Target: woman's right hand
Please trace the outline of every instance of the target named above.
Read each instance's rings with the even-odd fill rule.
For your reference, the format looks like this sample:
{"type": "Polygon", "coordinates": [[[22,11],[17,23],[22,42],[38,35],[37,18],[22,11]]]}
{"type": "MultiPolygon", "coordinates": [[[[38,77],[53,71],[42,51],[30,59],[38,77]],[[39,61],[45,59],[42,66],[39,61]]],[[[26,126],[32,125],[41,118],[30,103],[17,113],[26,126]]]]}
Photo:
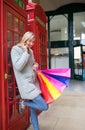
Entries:
{"type": "Polygon", "coordinates": [[[25,52],[28,52],[28,47],[27,49],[26,45],[23,45],[22,47],[25,52]]]}

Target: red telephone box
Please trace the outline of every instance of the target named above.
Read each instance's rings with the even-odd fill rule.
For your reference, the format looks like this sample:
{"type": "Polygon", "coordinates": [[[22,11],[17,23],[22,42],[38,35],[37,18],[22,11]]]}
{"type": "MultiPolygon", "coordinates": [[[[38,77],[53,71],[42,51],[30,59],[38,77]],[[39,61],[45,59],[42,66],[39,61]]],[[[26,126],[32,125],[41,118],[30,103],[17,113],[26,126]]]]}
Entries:
{"type": "Polygon", "coordinates": [[[45,12],[43,10],[40,5],[32,3],[28,3],[27,7],[26,8],[27,12],[27,16],[28,30],[33,31],[35,33],[36,37],[36,42],[33,48],[34,50],[34,54],[36,59],[39,64],[41,69],[46,69],[47,67],[47,36],[46,25],[47,21],[45,12]]]}
{"type": "Polygon", "coordinates": [[[33,49],[34,49],[35,57],[36,59],[39,63],[41,68],[45,69],[47,66],[47,39],[45,25],[46,27],[46,17],[43,10],[42,10],[40,6],[36,5],[37,4],[28,4],[28,0],[0,0],[0,130],[24,130],[28,127],[29,123],[29,112],[28,108],[23,115],[20,115],[19,110],[19,104],[20,94],[19,94],[12,67],[10,54],[11,48],[15,43],[16,45],[24,33],[28,30],[29,30],[33,31],[36,35],[36,43],[33,49]],[[30,18],[28,18],[28,13],[30,14],[30,18]],[[42,13],[42,16],[40,16],[40,13],[42,13]],[[33,22],[31,22],[32,20],[33,18],[33,22]],[[32,8],[33,10],[30,9],[32,8]],[[26,6],[27,4],[27,8],[26,6]],[[26,11],[27,9],[27,13],[26,11]]]}
{"type": "Polygon", "coordinates": [[[20,115],[19,110],[19,103],[20,95],[18,91],[17,85],[15,79],[12,67],[10,54],[11,48],[12,46],[18,42],[23,34],[23,33],[27,31],[27,19],[26,8],[27,0],[1,0],[0,3],[0,56],[0,78],[0,130],[25,130],[27,127],[29,123],[29,112],[27,108],[25,112],[23,115],[20,115]]]}

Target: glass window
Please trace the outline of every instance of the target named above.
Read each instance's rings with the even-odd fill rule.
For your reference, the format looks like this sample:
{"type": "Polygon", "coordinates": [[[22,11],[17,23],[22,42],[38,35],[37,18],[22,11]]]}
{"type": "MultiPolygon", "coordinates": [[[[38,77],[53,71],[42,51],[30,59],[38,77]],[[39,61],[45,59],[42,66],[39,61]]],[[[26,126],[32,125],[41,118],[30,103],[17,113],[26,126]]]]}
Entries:
{"type": "Polygon", "coordinates": [[[9,116],[10,120],[13,120],[14,116],[14,104],[11,103],[12,99],[10,99],[9,110],[9,116]]]}
{"type": "Polygon", "coordinates": [[[50,37],[51,41],[55,41],[68,40],[68,22],[67,15],[56,15],[58,16],[54,16],[53,19],[51,15],[50,20],[51,18],[50,23],[50,37]],[[62,23],[62,21],[63,21],[63,22],[62,23]]]}
{"type": "MultiPolygon", "coordinates": [[[[83,66],[84,72],[85,70],[85,46],[83,46],[83,66]]],[[[84,73],[85,76],[85,72],[84,73]]]]}
{"type": "Polygon", "coordinates": [[[14,44],[17,44],[19,41],[19,34],[15,33],[14,34],[14,44]]]}
{"type": "Polygon", "coordinates": [[[12,15],[9,11],[7,14],[7,20],[8,28],[11,29],[12,27],[12,15]]]}
{"type": "Polygon", "coordinates": [[[24,31],[24,22],[20,20],[20,32],[23,33],[24,31]]]}
{"type": "Polygon", "coordinates": [[[11,53],[11,48],[8,48],[8,64],[11,64],[11,54],[10,51],[11,53]]]}
{"type": "Polygon", "coordinates": [[[74,34],[74,40],[81,40],[82,43],[85,44],[85,12],[81,12],[77,13],[74,13],[74,24],[73,22],[74,28],[73,27],[74,34]]]}
{"type": "Polygon", "coordinates": [[[63,68],[67,67],[68,69],[69,65],[69,52],[68,48],[64,47],[65,48],[52,48],[51,51],[51,68],[63,68]]]}
{"type": "Polygon", "coordinates": [[[19,21],[17,17],[14,17],[14,30],[17,31],[18,31],[18,25],[19,21]]]}
{"type": "Polygon", "coordinates": [[[82,63],[81,50],[81,46],[76,46],[78,47],[74,47],[74,70],[75,70],[74,74],[77,75],[82,75],[82,63]]]}
{"type": "Polygon", "coordinates": [[[14,90],[13,86],[9,86],[8,89],[8,91],[9,101],[10,99],[13,100],[14,94],[14,90]]]}
{"type": "Polygon", "coordinates": [[[8,31],[8,46],[11,46],[12,44],[12,32],[10,31],[8,31]]]}

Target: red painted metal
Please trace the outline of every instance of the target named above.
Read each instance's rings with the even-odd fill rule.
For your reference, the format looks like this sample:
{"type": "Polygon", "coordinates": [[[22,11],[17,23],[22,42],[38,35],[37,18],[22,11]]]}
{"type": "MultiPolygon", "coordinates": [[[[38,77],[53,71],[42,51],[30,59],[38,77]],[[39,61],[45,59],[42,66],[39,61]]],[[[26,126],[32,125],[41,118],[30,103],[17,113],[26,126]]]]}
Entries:
{"type": "Polygon", "coordinates": [[[46,69],[47,67],[47,36],[46,25],[47,21],[45,12],[43,10],[40,5],[34,3],[30,3],[30,1],[26,7],[27,13],[27,14],[28,30],[33,31],[35,33],[36,37],[36,41],[34,46],[33,47],[35,58],[39,64],[41,69],[46,69]]]}
{"type": "MultiPolygon", "coordinates": [[[[13,71],[10,55],[11,47],[16,43],[14,42],[18,42],[25,31],[29,30],[33,31],[36,35],[36,43],[34,47],[33,46],[34,52],[34,54],[36,59],[39,63],[41,68],[46,68],[47,66],[47,41],[46,22],[46,17],[44,12],[40,6],[34,4],[30,4],[32,5],[32,7],[28,4],[27,3],[27,1],[28,0],[19,0],[23,2],[24,2],[25,6],[27,5],[27,12],[26,11],[25,9],[20,8],[18,4],[17,4],[12,0],[0,0],[0,130],[25,130],[28,126],[30,124],[29,119],[29,111],[28,107],[23,115],[20,115],[19,110],[19,101],[20,97],[17,86],[13,71]],[[28,17],[27,13],[30,12],[30,19],[26,17],[28,17]],[[41,14],[42,12],[42,16],[41,14]]],[[[40,112],[41,111],[38,111],[38,115],[40,112]]]]}
{"type": "Polygon", "coordinates": [[[0,129],[2,130],[6,130],[5,127],[5,122],[6,124],[5,117],[5,99],[4,90],[5,92],[4,83],[4,64],[3,60],[4,56],[3,45],[3,0],[1,0],[0,3],[0,129]]]}
{"type": "Polygon", "coordinates": [[[17,35],[18,37],[18,41],[20,38],[27,29],[27,24],[26,11],[24,10],[22,10],[23,15],[22,13],[21,15],[21,7],[20,9],[17,5],[15,6],[13,2],[12,5],[10,0],[6,1],[2,1],[2,0],[0,2],[0,21],[1,21],[0,26],[0,46],[0,63],[1,61],[0,68],[0,104],[0,129],[3,130],[25,130],[29,123],[29,112],[27,108],[25,112],[23,115],[20,115],[19,110],[19,101],[20,97],[15,80],[15,78],[13,72],[11,61],[10,54],[11,47],[15,44],[15,40],[17,40],[17,35]],[[18,9],[19,10],[16,10],[16,6],[18,9]],[[13,20],[11,21],[9,23],[9,20],[13,20]],[[23,26],[22,25],[23,22],[23,26]],[[12,25],[12,29],[11,27],[12,25]],[[20,27],[21,25],[22,27],[20,27]],[[2,110],[2,114],[1,112],[2,110]]]}

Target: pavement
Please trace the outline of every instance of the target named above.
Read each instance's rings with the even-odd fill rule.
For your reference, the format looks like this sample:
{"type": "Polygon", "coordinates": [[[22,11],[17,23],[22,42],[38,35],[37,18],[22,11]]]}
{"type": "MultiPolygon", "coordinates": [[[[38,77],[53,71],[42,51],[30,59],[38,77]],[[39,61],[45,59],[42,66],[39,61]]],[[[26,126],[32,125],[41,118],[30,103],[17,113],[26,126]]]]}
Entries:
{"type": "MultiPolygon", "coordinates": [[[[66,88],[65,89],[61,96],[55,101],[51,104],[49,105],[49,109],[47,111],[43,112],[38,116],[39,120],[39,122],[40,130],[85,130],[85,81],[73,80],[71,80],[69,86],[66,88]]],[[[30,127],[27,128],[27,130],[33,130],[33,128],[31,124],[30,127]]]]}

